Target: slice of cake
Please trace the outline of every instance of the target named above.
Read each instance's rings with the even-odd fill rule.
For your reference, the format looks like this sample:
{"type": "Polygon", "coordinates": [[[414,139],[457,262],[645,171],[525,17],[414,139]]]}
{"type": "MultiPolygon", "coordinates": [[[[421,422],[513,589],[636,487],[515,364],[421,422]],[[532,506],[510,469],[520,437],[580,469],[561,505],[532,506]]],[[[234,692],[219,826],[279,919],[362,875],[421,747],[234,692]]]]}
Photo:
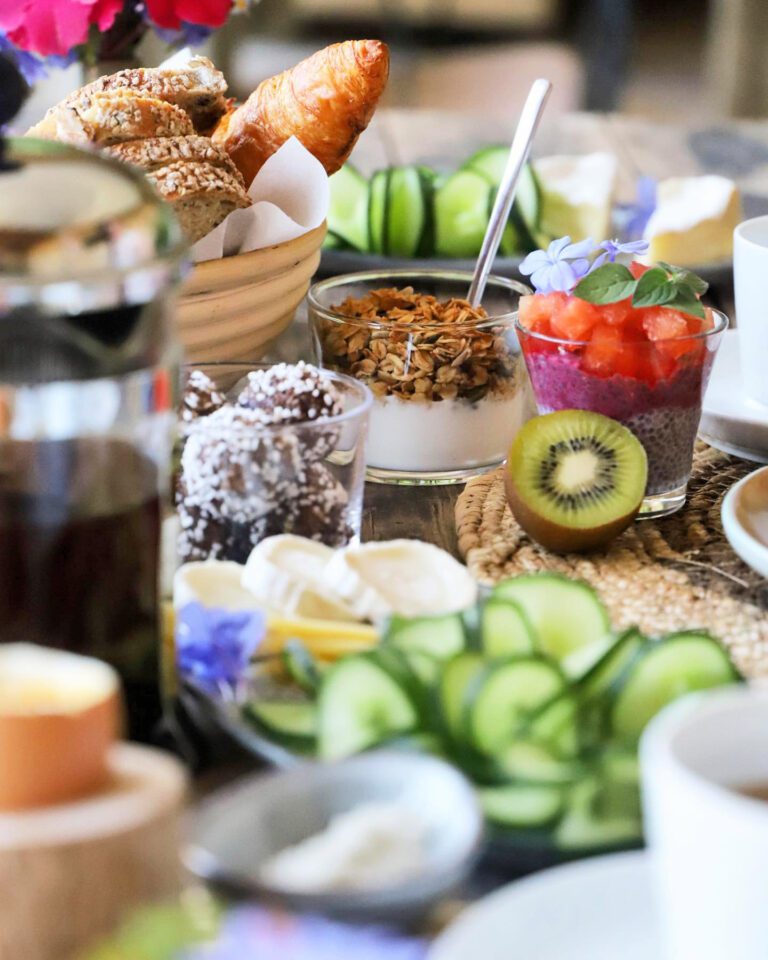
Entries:
{"type": "Polygon", "coordinates": [[[717,174],[696,177],[672,178],[659,182],[657,190],[657,206],[646,226],[644,237],[650,244],[645,260],[651,263],[659,261],[685,266],[708,264],[730,259],[733,252],[733,230],[743,218],[740,194],[734,182],[717,174]]]}
{"type": "Polygon", "coordinates": [[[611,236],[611,215],[617,171],[617,160],[611,153],[599,152],[580,156],[550,156],[534,161],[534,167],[541,184],[542,198],[541,231],[549,237],[570,236],[573,243],[591,237],[597,239],[611,236]]]}

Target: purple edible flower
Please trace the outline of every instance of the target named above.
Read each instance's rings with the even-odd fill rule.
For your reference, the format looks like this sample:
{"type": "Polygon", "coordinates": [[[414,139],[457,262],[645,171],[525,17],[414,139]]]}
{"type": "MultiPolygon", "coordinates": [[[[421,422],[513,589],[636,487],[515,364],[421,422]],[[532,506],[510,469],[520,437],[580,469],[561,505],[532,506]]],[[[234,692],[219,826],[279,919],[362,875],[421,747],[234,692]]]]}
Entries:
{"type": "Polygon", "coordinates": [[[186,22],[182,22],[180,29],[169,29],[153,26],[156,33],[162,40],[171,46],[180,48],[189,46],[193,49],[202,45],[214,32],[213,28],[186,22]]]}
{"type": "Polygon", "coordinates": [[[626,235],[631,238],[637,238],[642,236],[648,221],[656,208],[657,198],[657,183],[654,178],[647,176],[641,176],[638,180],[637,184],[635,201],[626,208],[629,216],[625,226],[626,235]]]}
{"type": "Polygon", "coordinates": [[[185,951],[177,960],[342,960],[425,960],[427,950],[424,940],[406,937],[379,927],[349,926],[319,917],[296,917],[259,908],[245,907],[234,910],[225,921],[216,943],[203,945],[185,951]]]}
{"type": "Polygon", "coordinates": [[[593,262],[591,269],[596,269],[607,262],[615,262],[619,256],[624,255],[632,256],[645,254],[650,244],[644,240],[631,241],[622,243],[617,240],[607,240],[602,242],[598,245],[604,252],[597,256],[593,262]]]}
{"type": "Polygon", "coordinates": [[[176,635],[177,664],[181,676],[206,690],[219,691],[222,685],[236,687],[266,634],[266,619],[262,611],[232,611],[215,608],[207,608],[197,602],[191,602],[182,607],[177,616],[176,635]]]}
{"type": "Polygon", "coordinates": [[[521,264],[519,269],[523,275],[530,276],[532,284],[538,293],[546,294],[556,291],[570,293],[576,285],[591,269],[589,257],[594,249],[594,243],[590,237],[578,243],[571,243],[571,237],[564,237],[552,241],[546,251],[538,250],[528,254],[521,264]]]}

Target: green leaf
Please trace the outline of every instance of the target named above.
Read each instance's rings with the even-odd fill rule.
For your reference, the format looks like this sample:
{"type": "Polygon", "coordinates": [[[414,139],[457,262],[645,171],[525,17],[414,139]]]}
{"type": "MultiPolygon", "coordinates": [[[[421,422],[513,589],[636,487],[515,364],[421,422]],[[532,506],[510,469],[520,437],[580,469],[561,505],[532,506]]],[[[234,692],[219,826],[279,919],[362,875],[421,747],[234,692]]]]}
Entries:
{"type": "Polygon", "coordinates": [[[689,285],[700,296],[707,292],[710,284],[689,269],[675,266],[659,260],[658,266],[665,270],[671,277],[672,281],[676,283],[681,282],[689,285]]]}
{"type": "Polygon", "coordinates": [[[647,307],[668,304],[676,295],[676,287],[670,280],[665,269],[661,267],[655,267],[645,272],[638,281],[632,300],[632,306],[637,307],[647,307]]]}
{"type": "Polygon", "coordinates": [[[687,283],[676,283],[676,289],[675,296],[672,300],[668,301],[665,305],[684,313],[695,316],[701,319],[705,319],[705,311],[703,306],[697,296],[695,289],[687,283]]]}
{"type": "Polygon", "coordinates": [[[588,274],[577,285],[573,291],[574,295],[583,300],[598,305],[613,303],[625,299],[633,294],[637,283],[627,266],[617,263],[607,263],[588,274]]]}

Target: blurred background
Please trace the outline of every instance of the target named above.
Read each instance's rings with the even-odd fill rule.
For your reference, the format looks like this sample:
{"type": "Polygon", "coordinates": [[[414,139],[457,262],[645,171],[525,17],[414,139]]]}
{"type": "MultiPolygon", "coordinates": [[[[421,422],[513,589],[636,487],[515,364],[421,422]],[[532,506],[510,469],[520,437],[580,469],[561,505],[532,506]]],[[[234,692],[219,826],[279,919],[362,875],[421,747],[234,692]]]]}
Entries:
{"type": "Polygon", "coordinates": [[[386,40],[393,49],[394,67],[387,97],[387,106],[476,109],[508,115],[516,112],[530,80],[541,73],[555,81],[555,94],[548,110],[619,110],[648,118],[700,121],[716,116],[761,116],[768,110],[768,69],[764,58],[768,35],[768,2],[762,0],[439,0],[261,0],[246,19],[233,18],[214,40],[217,56],[235,91],[248,93],[261,79],[296,62],[323,43],[358,35],[372,35],[386,40]]]}

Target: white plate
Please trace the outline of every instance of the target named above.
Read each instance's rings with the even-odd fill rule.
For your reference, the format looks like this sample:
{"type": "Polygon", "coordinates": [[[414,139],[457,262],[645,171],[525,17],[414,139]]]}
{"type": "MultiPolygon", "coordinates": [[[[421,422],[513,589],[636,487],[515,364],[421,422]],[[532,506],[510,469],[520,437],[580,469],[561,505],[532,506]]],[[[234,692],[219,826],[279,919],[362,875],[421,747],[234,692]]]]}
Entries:
{"type": "Polygon", "coordinates": [[[760,463],[768,463],[768,408],[743,395],[739,356],[738,329],[725,332],[713,368],[710,383],[705,396],[699,434],[708,443],[724,452],[760,463]]]}
{"type": "Polygon", "coordinates": [[[630,852],[580,861],[548,870],[511,884],[479,902],[464,913],[438,938],[429,954],[429,960],[619,960],[657,960],[662,954],[651,884],[650,861],[646,852],[630,852]]]}
{"type": "Polygon", "coordinates": [[[722,517],[724,532],[734,550],[744,562],[761,575],[768,578],[768,466],[750,474],[732,486],[724,499],[722,507],[722,517]]]}

